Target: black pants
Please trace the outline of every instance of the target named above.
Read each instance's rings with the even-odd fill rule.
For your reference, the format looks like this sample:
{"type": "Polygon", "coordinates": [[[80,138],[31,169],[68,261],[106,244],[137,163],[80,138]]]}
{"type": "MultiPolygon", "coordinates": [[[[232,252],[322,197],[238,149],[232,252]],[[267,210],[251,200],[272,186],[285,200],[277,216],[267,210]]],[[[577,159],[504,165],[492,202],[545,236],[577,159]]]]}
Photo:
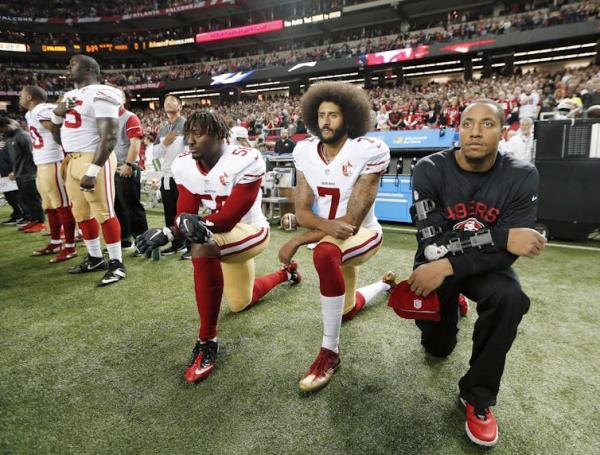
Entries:
{"type": "Polygon", "coordinates": [[[495,404],[507,354],[516,336],[518,326],[523,316],[529,310],[530,300],[521,288],[516,274],[511,268],[503,271],[489,273],[458,280],[450,278],[437,290],[441,306],[441,320],[437,322],[420,320],[416,322],[421,331],[421,343],[430,354],[439,357],[448,356],[457,344],[458,298],[460,292],[477,303],[478,318],[474,328],[473,345],[469,371],[458,381],[461,396],[475,406],[487,407],[495,404]]]}
{"type": "MultiPolygon", "coordinates": [[[[175,180],[172,178],[169,179],[169,183],[170,189],[165,189],[164,184],[165,176],[161,180],[161,185],[160,189],[164,212],[165,226],[169,227],[175,225],[175,218],[177,214],[177,200],[179,195],[175,180]]],[[[175,245],[179,245],[182,243],[176,239],[172,243],[175,245]]]]}
{"type": "Polygon", "coordinates": [[[24,217],[28,220],[43,223],[45,219],[41,198],[37,190],[35,179],[31,179],[23,180],[17,177],[17,184],[22,204],[21,206],[24,212],[24,217]]]}
{"type": "Polygon", "coordinates": [[[5,192],[4,195],[9,205],[11,206],[12,210],[11,218],[16,220],[24,217],[23,209],[22,208],[22,203],[19,194],[18,189],[13,191],[5,192]]]}
{"type": "Polygon", "coordinates": [[[135,237],[145,232],[148,228],[145,210],[140,200],[141,194],[140,172],[134,171],[133,175],[128,178],[115,175],[115,212],[120,223],[121,227],[121,236],[122,240],[130,240],[131,234],[135,237]]]}

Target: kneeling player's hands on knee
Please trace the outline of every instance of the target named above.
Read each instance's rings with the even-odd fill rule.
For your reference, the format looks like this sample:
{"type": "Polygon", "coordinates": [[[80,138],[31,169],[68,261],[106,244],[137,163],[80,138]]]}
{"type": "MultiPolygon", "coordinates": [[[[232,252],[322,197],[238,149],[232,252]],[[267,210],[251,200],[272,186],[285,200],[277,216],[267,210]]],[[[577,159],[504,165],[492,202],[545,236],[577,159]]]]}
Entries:
{"type": "Polygon", "coordinates": [[[427,296],[441,286],[445,278],[453,274],[452,266],[447,259],[442,259],[418,266],[407,280],[410,287],[411,291],[421,296],[427,296]]]}
{"type": "Polygon", "coordinates": [[[337,219],[327,221],[324,231],[328,234],[337,239],[342,239],[344,240],[354,235],[355,227],[348,223],[342,220],[337,219]]]}
{"type": "Polygon", "coordinates": [[[507,250],[511,253],[518,256],[524,256],[532,258],[540,254],[547,244],[547,239],[541,234],[534,229],[526,228],[510,228],[507,245],[507,250]]]}
{"type": "Polygon", "coordinates": [[[193,243],[205,244],[212,238],[212,233],[209,228],[213,224],[200,216],[184,213],[179,216],[176,220],[176,224],[181,234],[187,239],[193,243]]]}
{"type": "Polygon", "coordinates": [[[135,246],[140,253],[145,253],[154,249],[165,245],[174,239],[174,235],[169,228],[165,228],[161,229],[157,228],[151,228],[141,234],[135,239],[135,246]]]}

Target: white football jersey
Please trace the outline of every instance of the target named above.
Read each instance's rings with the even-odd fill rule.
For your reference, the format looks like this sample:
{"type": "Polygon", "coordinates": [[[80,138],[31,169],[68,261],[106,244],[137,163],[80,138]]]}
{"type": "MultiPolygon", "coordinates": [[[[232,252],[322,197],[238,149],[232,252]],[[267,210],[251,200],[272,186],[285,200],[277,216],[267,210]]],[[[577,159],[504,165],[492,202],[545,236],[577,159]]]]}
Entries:
{"type": "Polygon", "coordinates": [[[118,110],[122,100],[120,92],[115,88],[107,85],[95,84],[72,90],[64,94],[64,99],[70,98],[75,100],[76,106],[66,113],[61,129],[61,140],[65,153],[82,152],[94,153],[97,145],[100,141],[96,120],[97,117],[109,117],[118,119],[118,110]],[[95,115],[99,103],[107,104],[113,107],[110,114],[95,115]]]}
{"type": "MultiPolygon", "coordinates": [[[[320,149],[320,140],[315,137],[298,142],[293,153],[296,169],[302,172],[314,195],[317,202],[317,215],[326,219],[335,219],[346,215],[349,199],[356,182],[361,175],[385,172],[390,160],[390,152],[388,146],[378,139],[363,137],[348,139],[334,159],[328,164],[320,149]]],[[[381,228],[374,214],[374,203],[362,222],[362,227],[377,232],[381,232],[381,228]]]]}
{"type": "Polygon", "coordinates": [[[51,132],[42,125],[41,121],[50,121],[52,113],[56,106],[49,103],[40,103],[25,114],[29,132],[32,140],[34,164],[38,165],[58,162],[63,159],[63,154],[62,147],[54,139],[51,132]]]}
{"type": "MultiPolygon", "coordinates": [[[[173,174],[176,183],[182,185],[189,191],[197,197],[202,206],[214,213],[219,211],[231,193],[235,185],[254,182],[263,178],[266,168],[265,162],[258,150],[254,149],[231,145],[225,145],[223,154],[214,167],[206,172],[201,169],[199,163],[192,158],[191,152],[182,153],[175,159],[172,166],[173,174]]],[[[251,208],[242,218],[239,222],[260,227],[270,227],[261,209],[262,195],[259,189],[257,197],[251,208]]]]}

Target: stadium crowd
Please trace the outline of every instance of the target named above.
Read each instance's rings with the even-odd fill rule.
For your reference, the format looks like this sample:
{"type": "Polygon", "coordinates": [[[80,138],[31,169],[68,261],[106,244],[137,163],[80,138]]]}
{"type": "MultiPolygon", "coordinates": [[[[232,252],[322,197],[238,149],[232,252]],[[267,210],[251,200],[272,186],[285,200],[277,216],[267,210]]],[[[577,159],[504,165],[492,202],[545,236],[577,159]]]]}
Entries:
{"type": "MultiPolygon", "coordinates": [[[[180,65],[176,59],[164,61],[165,67],[150,67],[151,63],[136,64],[136,69],[130,69],[124,64],[105,65],[108,81],[120,86],[134,84],[186,79],[268,67],[292,65],[303,62],[358,57],[365,54],[440,42],[521,31],[567,23],[579,22],[600,18],[600,3],[589,1],[576,3],[566,3],[559,7],[544,5],[545,9],[539,9],[501,16],[472,20],[475,12],[467,11],[448,16],[446,21],[424,30],[410,31],[399,25],[387,29],[380,27],[363,28],[360,32],[353,31],[330,35],[319,41],[310,40],[281,43],[277,52],[238,50],[228,50],[227,55],[204,57],[202,61],[180,65]]],[[[0,90],[10,90],[10,86],[39,83],[49,91],[66,89],[69,81],[55,74],[47,73],[41,68],[30,72],[19,69],[10,69],[0,76],[0,90]]],[[[163,39],[177,36],[175,31],[162,31],[159,38],[163,39]]],[[[133,32],[128,39],[147,39],[133,32]]],[[[81,41],[77,35],[74,41],[81,41]]]]}
{"type": "MultiPolygon", "coordinates": [[[[375,130],[395,130],[433,128],[443,126],[456,127],[460,113],[469,102],[480,97],[488,97],[498,101],[505,109],[506,123],[516,125],[523,116],[538,118],[540,113],[553,112],[561,102],[566,101],[578,107],[582,107],[587,94],[600,91],[598,84],[600,68],[595,65],[585,68],[549,73],[532,72],[509,77],[503,76],[469,81],[451,80],[443,83],[413,84],[409,82],[399,86],[392,79],[387,86],[370,89],[369,94],[372,104],[375,130]],[[527,109],[532,103],[538,106],[533,112],[527,109]]],[[[210,106],[215,110],[230,117],[239,125],[248,129],[250,136],[267,136],[271,130],[285,128],[291,134],[307,132],[300,111],[299,98],[279,95],[246,98],[236,103],[210,106]]],[[[162,109],[135,110],[142,122],[147,133],[155,133],[160,125],[167,121],[162,109]]],[[[182,113],[185,117],[200,107],[196,104],[185,104],[182,113]]]]}

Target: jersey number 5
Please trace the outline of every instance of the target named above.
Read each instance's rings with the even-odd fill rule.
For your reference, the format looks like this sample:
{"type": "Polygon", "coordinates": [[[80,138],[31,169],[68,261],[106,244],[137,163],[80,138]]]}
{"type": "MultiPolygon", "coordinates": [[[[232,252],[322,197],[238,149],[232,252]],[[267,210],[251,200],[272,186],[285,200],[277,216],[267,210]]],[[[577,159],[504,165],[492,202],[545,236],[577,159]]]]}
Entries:
{"type": "Polygon", "coordinates": [[[319,197],[324,197],[331,196],[330,210],[329,211],[328,219],[335,219],[340,199],[340,192],[339,188],[322,187],[318,186],[317,188],[319,197]]]}
{"type": "MultiPolygon", "coordinates": [[[[228,196],[218,195],[214,198],[216,206],[216,208],[214,209],[210,209],[212,214],[213,213],[218,213],[221,209],[224,203],[228,198],[228,196]]],[[[208,194],[201,194],[203,195],[198,195],[197,198],[201,200],[213,201],[212,195],[208,194]]]]}
{"type": "MultiPolygon", "coordinates": [[[[82,121],[81,114],[74,109],[71,109],[65,113],[65,120],[62,125],[68,128],[73,128],[73,129],[81,127],[82,121]]],[[[83,101],[77,100],[75,104],[78,106],[83,104],[83,101]]]]}

